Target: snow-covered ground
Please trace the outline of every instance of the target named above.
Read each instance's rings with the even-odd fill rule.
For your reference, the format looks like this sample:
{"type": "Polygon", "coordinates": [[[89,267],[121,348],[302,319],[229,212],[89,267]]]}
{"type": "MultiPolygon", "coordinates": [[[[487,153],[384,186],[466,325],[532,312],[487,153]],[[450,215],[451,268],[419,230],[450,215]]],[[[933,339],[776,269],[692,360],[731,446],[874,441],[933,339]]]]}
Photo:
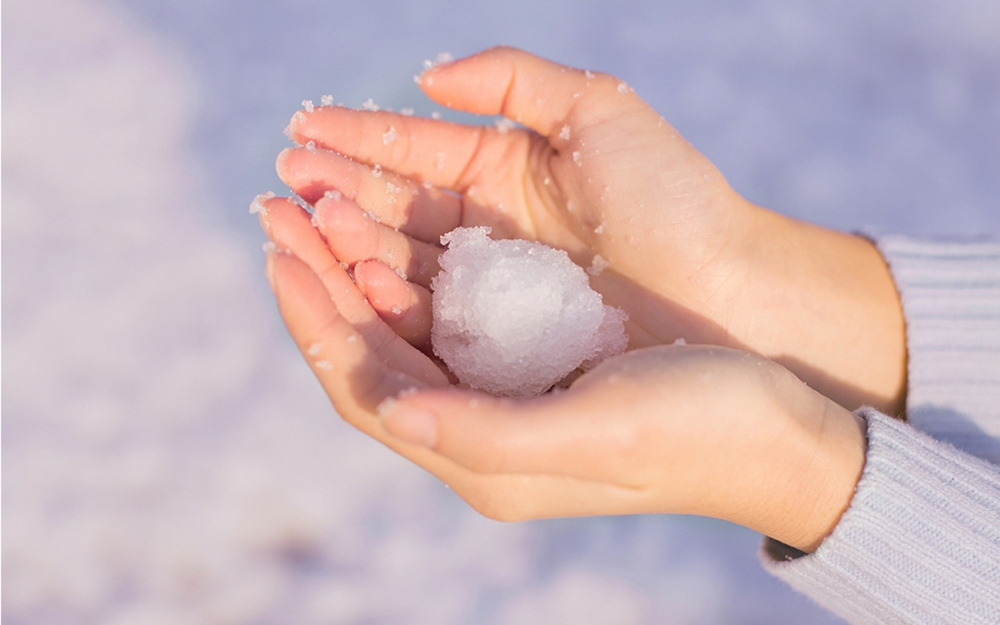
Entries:
{"type": "Polygon", "coordinates": [[[992,0],[807,3],[788,1],[659,3],[537,2],[227,2],[203,0],[9,0],[3,4],[3,242],[3,620],[5,625],[78,623],[143,624],[399,623],[458,624],[824,623],[836,621],[758,569],[756,534],[706,519],[649,516],[500,524],[480,518],[438,482],[341,423],[285,336],[261,274],[260,235],[245,206],[259,190],[282,190],[273,172],[273,156],[286,142],[280,131],[301,100],[326,94],[355,107],[370,96],[382,105],[432,111],[410,80],[422,60],[445,50],[459,56],[496,43],[514,44],[559,61],[619,74],[715,161],[737,189],[758,203],[836,228],[962,235],[1000,234],[1000,6],[992,0]]]}

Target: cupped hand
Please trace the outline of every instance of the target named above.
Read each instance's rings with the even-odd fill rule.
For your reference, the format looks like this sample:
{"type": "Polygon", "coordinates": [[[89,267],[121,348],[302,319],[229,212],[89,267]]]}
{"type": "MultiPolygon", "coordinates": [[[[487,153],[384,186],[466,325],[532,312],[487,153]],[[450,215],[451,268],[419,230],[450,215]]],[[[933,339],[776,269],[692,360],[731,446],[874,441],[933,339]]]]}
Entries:
{"type": "Polygon", "coordinates": [[[502,116],[523,126],[474,127],[392,113],[321,106],[295,114],[287,132],[301,147],[284,151],[278,158],[278,174],[297,194],[316,205],[316,223],[336,257],[352,266],[357,282],[380,316],[412,344],[427,351],[430,323],[429,282],[437,270],[441,235],[458,226],[490,225],[496,238],[530,238],[567,251],[578,264],[609,263],[591,282],[607,303],[627,310],[630,349],[672,342],[676,339],[744,348],[777,360],[815,387],[850,409],[867,402],[888,411],[899,410],[906,373],[902,320],[895,288],[876,250],[864,240],[792,221],[748,202],[731,189],[717,169],[620,80],[609,75],[568,68],[510,48],[498,48],[431,68],[418,77],[421,89],[436,102],[461,111],[502,116]],[[394,311],[406,311],[406,323],[400,323],[394,311]]]}
{"type": "Polygon", "coordinates": [[[569,389],[530,400],[508,400],[453,387],[434,362],[395,333],[381,320],[305,220],[298,222],[295,204],[279,199],[268,201],[264,220],[277,249],[268,253],[268,275],[289,330],[341,415],[349,422],[439,477],[484,515],[505,520],[568,516],[643,513],[682,513],[708,515],[739,523],[809,552],[828,534],[849,502],[864,461],[864,426],[852,415],[811,390],[775,363],[745,352],[709,346],[661,346],[636,350],[609,360],[576,380],[569,389]],[[305,260],[282,250],[288,242],[296,243],[305,260]]]}

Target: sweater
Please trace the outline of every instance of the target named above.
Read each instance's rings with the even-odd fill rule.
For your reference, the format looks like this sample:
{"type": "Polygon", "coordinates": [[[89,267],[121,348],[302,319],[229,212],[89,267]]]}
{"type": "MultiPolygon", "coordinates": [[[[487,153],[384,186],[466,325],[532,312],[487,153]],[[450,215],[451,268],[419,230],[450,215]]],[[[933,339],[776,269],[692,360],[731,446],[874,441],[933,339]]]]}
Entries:
{"type": "Polygon", "coordinates": [[[907,424],[865,407],[856,412],[867,421],[866,463],[851,502],[835,528],[814,553],[808,555],[768,538],[763,541],[760,555],[764,568],[850,623],[1000,624],[1000,244],[920,242],[898,236],[876,241],[895,279],[905,315],[908,358],[907,424]]]}

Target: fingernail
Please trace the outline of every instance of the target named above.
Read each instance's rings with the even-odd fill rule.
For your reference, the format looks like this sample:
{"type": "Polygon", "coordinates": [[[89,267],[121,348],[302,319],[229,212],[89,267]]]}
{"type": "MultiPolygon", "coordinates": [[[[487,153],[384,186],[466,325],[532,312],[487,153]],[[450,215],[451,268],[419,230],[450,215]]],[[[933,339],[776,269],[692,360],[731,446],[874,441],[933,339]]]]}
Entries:
{"type": "Polygon", "coordinates": [[[396,401],[386,409],[381,421],[387,432],[396,438],[406,442],[428,448],[432,448],[436,445],[438,430],[437,421],[434,415],[424,410],[400,405],[396,401]]]}

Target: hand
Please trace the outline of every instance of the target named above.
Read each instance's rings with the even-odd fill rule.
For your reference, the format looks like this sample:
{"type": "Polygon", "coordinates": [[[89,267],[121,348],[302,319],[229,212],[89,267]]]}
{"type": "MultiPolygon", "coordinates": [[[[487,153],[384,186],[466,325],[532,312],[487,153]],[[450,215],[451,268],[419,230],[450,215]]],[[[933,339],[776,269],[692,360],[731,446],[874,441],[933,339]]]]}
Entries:
{"type": "MultiPolygon", "coordinates": [[[[455,390],[429,359],[386,328],[359,294],[332,300],[330,294],[359,293],[335,260],[318,275],[291,253],[269,253],[268,274],[288,328],[344,419],[435,474],[484,515],[504,520],[565,516],[640,513],[686,513],[712,516],[740,523],[808,553],[830,532],[848,504],[864,462],[864,426],[856,417],[814,392],[773,362],[744,352],[708,346],[662,346],[637,350],[609,360],[577,380],[568,390],[529,400],[502,400],[479,392],[455,390]]],[[[278,214],[294,215],[298,207],[281,199],[268,202],[270,224],[281,223],[275,242],[309,233],[278,214]]],[[[323,255],[325,248],[317,236],[312,243],[298,239],[299,248],[323,255]]]]}
{"type": "Polygon", "coordinates": [[[498,48],[427,70],[419,85],[434,101],[459,110],[507,117],[528,127],[504,132],[382,112],[358,111],[329,106],[295,114],[288,131],[297,142],[316,146],[287,150],[278,158],[278,174],[297,194],[317,205],[317,222],[335,256],[355,266],[355,277],[380,316],[412,344],[427,350],[430,322],[428,283],[437,269],[440,235],[458,226],[490,225],[495,236],[534,239],[565,250],[585,268],[598,253],[611,267],[591,280],[607,303],[626,309],[631,348],[670,343],[677,338],[750,350],[780,362],[818,390],[852,409],[865,402],[892,413],[901,411],[905,379],[905,351],[900,303],[886,268],[875,248],[865,240],[793,221],[749,203],[730,188],[718,170],[623,83],[614,77],[562,67],[517,50],[498,48]],[[340,190],[344,199],[320,199],[329,190],[340,190]]]}

